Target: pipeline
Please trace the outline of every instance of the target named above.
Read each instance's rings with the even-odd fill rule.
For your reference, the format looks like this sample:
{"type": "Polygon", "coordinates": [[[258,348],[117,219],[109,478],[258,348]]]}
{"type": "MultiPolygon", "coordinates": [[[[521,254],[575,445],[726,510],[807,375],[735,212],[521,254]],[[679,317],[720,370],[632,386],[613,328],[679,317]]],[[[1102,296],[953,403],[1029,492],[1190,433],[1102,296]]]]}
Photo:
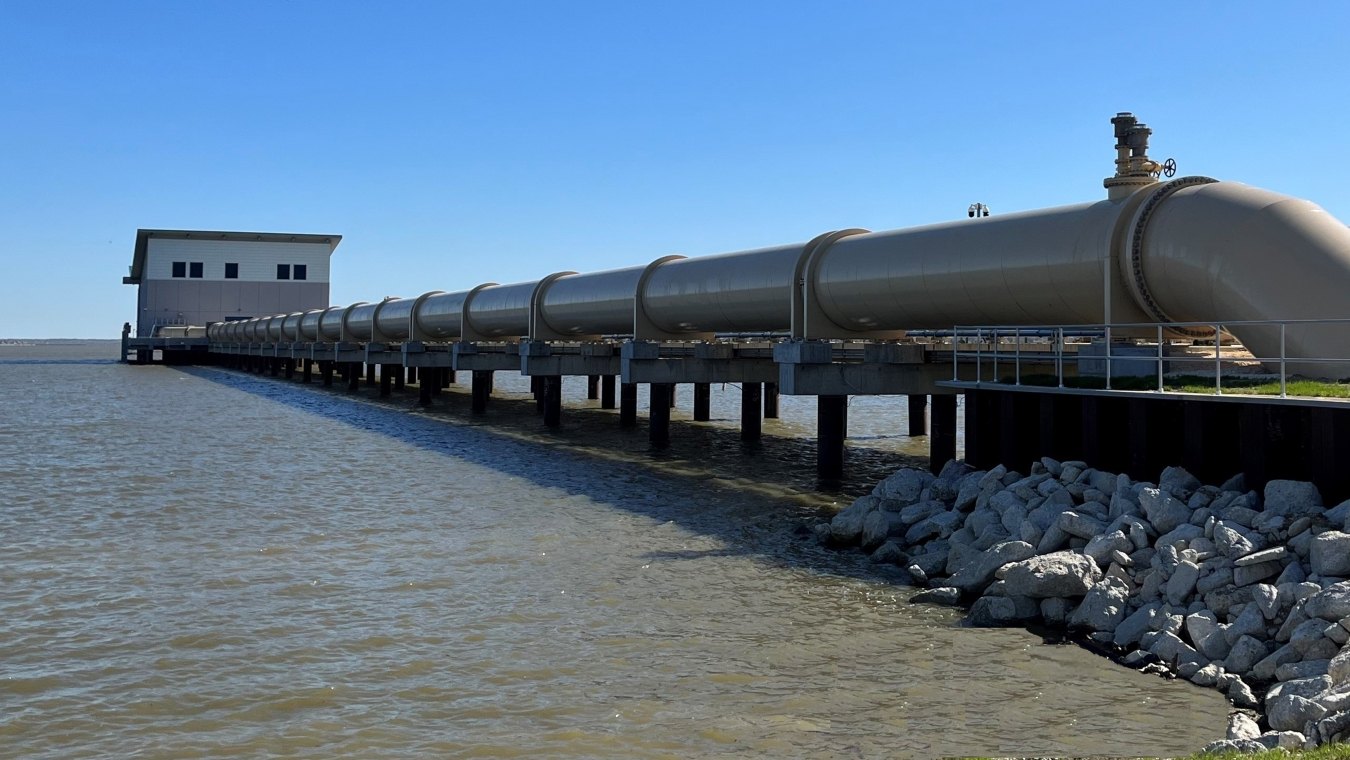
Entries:
{"type": "MultiPolygon", "coordinates": [[[[1104,181],[1109,198],[1096,202],[881,232],[851,229],[827,233],[807,242],[696,258],[666,256],[644,265],[591,273],[559,272],[539,280],[503,285],[490,282],[465,291],[444,292],[210,325],[208,335],[214,342],[583,340],[625,335],[640,340],[700,340],[723,334],[779,333],[802,339],[886,339],[910,330],[949,330],[958,325],[1087,325],[1104,323],[1281,321],[1343,318],[1350,288],[1350,229],[1313,203],[1234,182],[1192,176],[1160,181],[1161,166],[1147,157],[1147,128],[1127,113],[1116,116],[1118,174],[1104,181]]],[[[1256,356],[1289,356],[1288,371],[1314,377],[1350,376],[1350,364],[1309,361],[1314,358],[1350,359],[1350,331],[1342,324],[1289,324],[1284,330],[1259,324],[1230,330],[1256,356]]]]}

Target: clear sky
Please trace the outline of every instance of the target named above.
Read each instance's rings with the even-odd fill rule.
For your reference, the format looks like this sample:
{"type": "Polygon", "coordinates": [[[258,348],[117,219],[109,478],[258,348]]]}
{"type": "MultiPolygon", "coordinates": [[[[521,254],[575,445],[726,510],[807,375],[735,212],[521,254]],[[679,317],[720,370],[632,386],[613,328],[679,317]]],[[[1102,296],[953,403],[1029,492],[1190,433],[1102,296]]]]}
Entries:
{"type": "Polygon", "coordinates": [[[839,227],[893,228],[958,218],[977,200],[999,213],[1104,198],[1101,179],[1114,171],[1110,116],[1131,109],[1152,127],[1155,158],[1176,157],[1182,173],[1233,179],[1310,199],[1349,220],[1350,3],[1248,2],[732,2],[261,2],[0,0],[0,337],[114,337],[135,312],[135,287],[122,285],[138,227],[334,233],[345,236],[333,260],[332,301],[340,303],[641,263],[665,254],[701,255],[802,240],[839,227]]]}

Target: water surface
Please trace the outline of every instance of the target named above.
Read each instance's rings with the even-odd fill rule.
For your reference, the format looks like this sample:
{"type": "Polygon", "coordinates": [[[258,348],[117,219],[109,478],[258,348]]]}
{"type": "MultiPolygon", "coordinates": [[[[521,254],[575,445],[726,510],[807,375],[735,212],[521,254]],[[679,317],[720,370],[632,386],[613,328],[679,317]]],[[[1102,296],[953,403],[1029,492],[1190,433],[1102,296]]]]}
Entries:
{"type": "Polygon", "coordinates": [[[688,397],[681,396],[669,452],[649,452],[643,430],[625,431],[569,380],[563,431],[544,432],[519,379],[499,374],[500,395],[486,419],[471,418],[465,393],[447,392],[425,413],[406,394],[387,401],[213,368],[134,367],[101,360],[116,348],[0,346],[0,451],[5,497],[0,513],[0,757],[344,757],[929,757],[965,754],[1175,754],[1192,751],[1222,734],[1227,705],[1217,693],[1128,671],[1074,646],[1048,645],[1024,630],[964,630],[951,610],[904,603],[910,593],[857,555],[828,552],[803,539],[800,527],[924,450],[903,435],[903,400],[854,401],[849,481],[839,493],[816,490],[810,402],[783,397],[784,421],[765,421],[766,441],[748,446],[737,440],[735,387],[716,389],[713,425],[687,423],[688,397]]]}

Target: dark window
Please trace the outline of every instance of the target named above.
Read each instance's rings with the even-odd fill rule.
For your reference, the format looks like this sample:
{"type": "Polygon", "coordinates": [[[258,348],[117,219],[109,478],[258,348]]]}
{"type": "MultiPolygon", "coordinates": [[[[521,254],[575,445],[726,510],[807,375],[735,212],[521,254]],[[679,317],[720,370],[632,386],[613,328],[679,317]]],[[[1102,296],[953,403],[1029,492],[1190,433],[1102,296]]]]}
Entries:
{"type": "Polygon", "coordinates": [[[172,277],[177,278],[185,278],[187,275],[187,267],[186,262],[172,262],[172,277]]]}
{"type": "Polygon", "coordinates": [[[290,279],[290,265],[284,264],[277,264],[277,280],[286,280],[290,279]]]}
{"type": "Polygon", "coordinates": [[[224,275],[225,279],[238,279],[238,263],[225,263],[224,275]]]}
{"type": "Polygon", "coordinates": [[[192,278],[203,278],[203,262],[191,262],[190,267],[189,276],[192,278]]]}
{"type": "Polygon", "coordinates": [[[293,279],[298,280],[307,280],[307,265],[298,264],[293,266],[293,279]]]}

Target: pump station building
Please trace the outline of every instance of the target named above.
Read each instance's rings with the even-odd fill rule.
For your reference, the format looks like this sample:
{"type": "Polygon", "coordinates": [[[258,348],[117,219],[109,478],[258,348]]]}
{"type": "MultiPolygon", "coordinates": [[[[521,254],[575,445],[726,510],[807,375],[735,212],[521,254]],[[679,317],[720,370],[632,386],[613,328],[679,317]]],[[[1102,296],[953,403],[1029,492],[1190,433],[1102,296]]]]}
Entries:
{"type": "Polygon", "coordinates": [[[241,320],[257,316],[326,308],[330,297],[330,257],[341,240],[341,235],[184,230],[138,229],[132,262],[122,283],[139,286],[135,337],[150,338],[168,334],[167,326],[204,326],[219,322],[241,320]]]}

